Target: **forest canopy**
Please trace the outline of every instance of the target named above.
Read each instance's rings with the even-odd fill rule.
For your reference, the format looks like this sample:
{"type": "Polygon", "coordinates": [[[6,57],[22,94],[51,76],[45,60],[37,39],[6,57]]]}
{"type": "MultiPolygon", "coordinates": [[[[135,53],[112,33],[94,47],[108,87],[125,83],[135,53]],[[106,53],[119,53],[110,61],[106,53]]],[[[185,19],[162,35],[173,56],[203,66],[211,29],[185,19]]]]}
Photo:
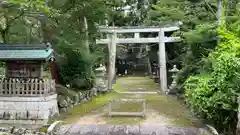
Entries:
{"type": "MultiPolygon", "coordinates": [[[[185,95],[186,102],[195,114],[204,118],[215,125],[222,131],[232,131],[236,130],[236,125],[237,109],[238,105],[236,99],[239,92],[239,49],[240,43],[239,39],[240,33],[240,4],[238,0],[128,0],[126,1],[114,0],[16,0],[2,0],[0,3],[0,43],[5,44],[20,44],[51,43],[55,53],[56,60],[52,76],[56,79],[56,83],[64,85],[69,84],[76,89],[89,88],[93,87],[95,75],[94,69],[101,64],[108,64],[108,51],[107,46],[96,45],[96,40],[101,36],[97,27],[102,25],[113,26],[155,26],[172,25],[179,21],[183,22],[180,32],[174,33],[169,33],[169,36],[174,35],[180,35],[183,40],[179,43],[173,43],[166,46],[167,58],[167,68],[170,69],[174,64],[180,69],[177,80],[178,86],[178,95],[185,95]]],[[[149,58],[151,62],[157,61],[157,54],[158,48],[154,45],[143,55],[149,58]]],[[[117,50],[119,55],[127,55],[127,45],[118,45],[117,50]]],[[[172,79],[169,74],[168,78],[172,79]]],[[[145,36],[151,36],[151,32],[150,34],[145,36]]],[[[140,51],[136,51],[135,55],[140,51]]]]}

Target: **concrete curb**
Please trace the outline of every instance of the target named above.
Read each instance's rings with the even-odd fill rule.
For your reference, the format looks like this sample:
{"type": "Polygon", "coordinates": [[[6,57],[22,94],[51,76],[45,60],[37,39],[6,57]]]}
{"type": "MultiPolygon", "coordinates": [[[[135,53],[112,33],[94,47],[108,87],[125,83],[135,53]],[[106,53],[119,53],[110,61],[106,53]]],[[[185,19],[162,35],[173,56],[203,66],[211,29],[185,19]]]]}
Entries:
{"type": "Polygon", "coordinates": [[[214,135],[219,135],[219,134],[216,129],[212,126],[210,125],[206,125],[207,128],[209,132],[213,134],[214,135]]]}
{"type": "Polygon", "coordinates": [[[62,121],[56,121],[50,125],[47,130],[47,132],[48,134],[54,132],[56,132],[60,127],[63,123],[62,121]]]}

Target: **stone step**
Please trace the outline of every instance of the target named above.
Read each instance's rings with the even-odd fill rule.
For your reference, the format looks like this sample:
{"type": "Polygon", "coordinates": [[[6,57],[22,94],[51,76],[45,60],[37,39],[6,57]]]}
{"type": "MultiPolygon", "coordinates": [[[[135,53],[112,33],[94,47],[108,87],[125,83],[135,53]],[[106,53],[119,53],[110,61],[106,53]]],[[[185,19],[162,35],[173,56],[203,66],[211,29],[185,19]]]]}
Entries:
{"type": "Polygon", "coordinates": [[[74,124],[76,125],[72,125],[70,129],[67,132],[59,134],[57,135],[213,135],[206,130],[207,129],[202,128],[198,128],[190,127],[191,128],[183,127],[166,126],[156,125],[110,125],[106,124],[92,125],[93,124],[88,125],[78,124],[74,124]]]}

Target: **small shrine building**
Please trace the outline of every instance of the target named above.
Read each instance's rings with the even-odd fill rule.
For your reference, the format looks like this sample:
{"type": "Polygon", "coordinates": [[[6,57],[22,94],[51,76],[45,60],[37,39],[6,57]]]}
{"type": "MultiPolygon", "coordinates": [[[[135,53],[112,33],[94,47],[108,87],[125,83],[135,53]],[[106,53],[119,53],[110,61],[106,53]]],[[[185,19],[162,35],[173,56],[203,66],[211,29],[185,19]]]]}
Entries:
{"type": "Polygon", "coordinates": [[[10,45],[0,44],[0,61],[5,63],[5,76],[0,78],[0,123],[4,123],[9,124],[13,123],[26,124],[43,124],[47,123],[49,119],[59,114],[57,103],[57,96],[55,88],[55,81],[51,79],[44,78],[44,67],[50,62],[54,60],[53,54],[53,50],[50,44],[30,45],[10,45]]]}

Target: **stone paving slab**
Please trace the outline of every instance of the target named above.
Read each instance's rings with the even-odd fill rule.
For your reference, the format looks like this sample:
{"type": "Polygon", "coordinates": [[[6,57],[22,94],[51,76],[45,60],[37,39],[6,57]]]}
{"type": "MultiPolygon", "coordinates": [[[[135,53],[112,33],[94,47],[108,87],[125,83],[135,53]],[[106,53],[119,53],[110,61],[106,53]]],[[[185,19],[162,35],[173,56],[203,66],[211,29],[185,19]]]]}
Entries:
{"type": "Polygon", "coordinates": [[[202,133],[206,133],[203,135],[212,135],[205,130],[206,129],[200,128],[193,128],[179,127],[169,126],[149,125],[117,125],[101,124],[103,125],[94,124],[88,125],[76,124],[67,129],[69,130],[68,131],[64,130],[66,131],[61,130],[56,134],[61,135],[202,135],[202,133]]]}
{"type": "Polygon", "coordinates": [[[121,94],[158,94],[160,92],[143,92],[139,91],[141,92],[135,91],[137,92],[118,92],[121,94]]]}

